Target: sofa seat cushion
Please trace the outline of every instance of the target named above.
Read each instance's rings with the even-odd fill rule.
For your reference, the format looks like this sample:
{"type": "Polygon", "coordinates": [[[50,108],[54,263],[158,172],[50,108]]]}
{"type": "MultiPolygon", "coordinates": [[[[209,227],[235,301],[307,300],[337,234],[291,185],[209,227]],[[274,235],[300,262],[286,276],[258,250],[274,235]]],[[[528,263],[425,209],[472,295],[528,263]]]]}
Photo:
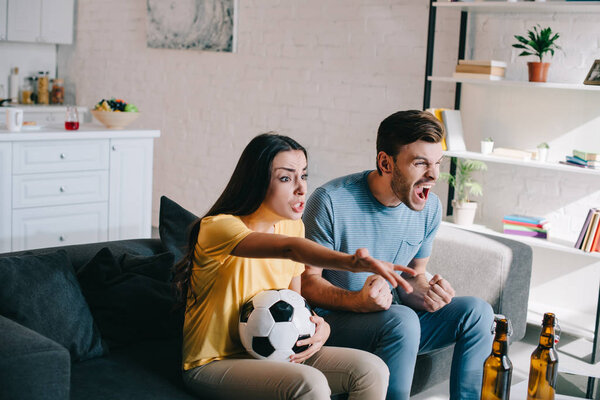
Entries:
{"type": "Polygon", "coordinates": [[[0,258],[0,313],[26,327],[60,344],[68,349],[72,359],[78,361],[100,356],[106,353],[107,349],[103,347],[100,334],[94,323],[90,310],[83,296],[66,251],[60,251],[38,254],[29,254],[0,258]]]}
{"type": "Polygon", "coordinates": [[[180,337],[182,333],[183,318],[182,312],[173,312],[175,302],[169,278],[174,256],[168,252],[147,257],[124,254],[118,261],[113,255],[109,248],[103,248],[85,265],[78,271],[77,276],[86,299],[103,338],[111,348],[144,340],[180,337]]]}
{"type": "Polygon", "coordinates": [[[146,341],[133,344],[129,346],[111,350],[108,356],[79,363],[73,365],[71,373],[71,400],[120,399],[161,400],[198,399],[186,392],[181,376],[181,340],[173,340],[163,341],[146,341]]]}

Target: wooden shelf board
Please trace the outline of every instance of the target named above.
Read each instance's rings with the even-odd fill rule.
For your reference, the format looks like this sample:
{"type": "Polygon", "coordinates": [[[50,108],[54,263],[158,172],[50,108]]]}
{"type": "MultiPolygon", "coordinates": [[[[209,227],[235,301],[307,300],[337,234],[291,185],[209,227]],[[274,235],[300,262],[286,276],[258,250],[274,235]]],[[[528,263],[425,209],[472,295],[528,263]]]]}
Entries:
{"type": "Polygon", "coordinates": [[[433,76],[429,76],[427,80],[434,82],[461,83],[479,85],[500,86],[533,88],[548,89],[558,89],[584,91],[596,91],[600,92],[600,85],[588,85],[572,83],[543,82],[545,83],[522,81],[500,80],[468,79],[449,77],[433,76]]]}
{"type": "Polygon", "coordinates": [[[558,240],[549,239],[549,240],[501,233],[481,225],[459,225],[446,221],[442,221],[442,225],[445,225],[474,232],[487,234],[514,240],[527,244],[533,247],[538,247],[555,250],[566,253],[600,259],[600,252],[585,252],[579,249],[574,248],[573,244],[558,240]]]}
{"type": "Polygon", "coordinates": [[[432,4],[439,9],[452,9],[462,11],[489,13],[505,13],[512,12],[517,13],[521,12],[526,13],[551,13],[555,12],[568,13],[577,13],[600,12],[600,1],[557,1],[535,2],[482,1],[476,2],[447,2],[437,1],[432,4]]]}

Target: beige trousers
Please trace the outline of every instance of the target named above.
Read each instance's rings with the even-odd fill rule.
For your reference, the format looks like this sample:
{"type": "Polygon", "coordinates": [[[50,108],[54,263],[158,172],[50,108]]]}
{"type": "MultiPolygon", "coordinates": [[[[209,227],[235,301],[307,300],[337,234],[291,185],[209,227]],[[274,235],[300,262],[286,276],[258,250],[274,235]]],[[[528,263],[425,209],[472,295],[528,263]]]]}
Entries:
{"type": "Polygon", "coordinates": [[[387,391],[389,372],[385,363],[378,357],[370,353],[356,349],[324,346],[320,351],[303,364],[299,364],[248,358],[214,361],[206,365],[183,372],[184,382],[189,389],[203,399],[222,399],[267,400],[274,399],[289,400],[293,399],[312,400],[328,400],[331,394],[349,393],[348,400],[384,400],[387,391]]]}

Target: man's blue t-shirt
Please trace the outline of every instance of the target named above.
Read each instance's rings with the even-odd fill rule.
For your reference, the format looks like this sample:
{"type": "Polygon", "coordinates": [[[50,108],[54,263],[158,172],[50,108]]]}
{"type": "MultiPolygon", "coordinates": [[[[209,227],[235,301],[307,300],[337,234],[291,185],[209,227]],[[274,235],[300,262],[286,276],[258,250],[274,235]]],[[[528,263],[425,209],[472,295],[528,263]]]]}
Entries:
{"type": "MultiPolygon", "coordinates": [[[[434,237],[442,218],[442,206],[438,197],[430,192],[423,211],[413,211],[402,203],[395,207],[384,206],[374,197],[368,186],[367,177],[371,170],[335,179],[316,189],[307,202],[303,218],[306,230],[306,237],[331,249],[352,254],[359,248],[367,248],[372,257],[405,266],[414,258],[424,258],[430,256],[434,237]]],[[[336,286],[349,290],[356,291],[361,289],[370,273],[363,272],[355,273],[346,271],[324,270],[323,277],[336,286]]]]}

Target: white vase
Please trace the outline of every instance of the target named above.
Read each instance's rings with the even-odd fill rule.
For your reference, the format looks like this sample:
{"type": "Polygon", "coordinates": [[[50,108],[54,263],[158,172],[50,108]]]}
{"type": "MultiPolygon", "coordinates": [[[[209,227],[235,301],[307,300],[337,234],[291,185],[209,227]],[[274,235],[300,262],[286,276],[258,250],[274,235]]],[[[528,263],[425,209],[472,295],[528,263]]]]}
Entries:
{"type": "Polygon", "coordinates": [[[473,224],[477,207],[477,202],[464,202],[460,203],[455,200],[454,199],[452,203],[453,207],[453,219],[455,224],[460,225],[471,225],[473,224]]]}
{"type": "Polygon", "coordinates": [[[493,150],[494,144],[494,142],[492,141],[481,141],[481,153],[484,154],[491,154],[493,150]]]}
{"type": "Polygon", "coordinates": [[[548,148],[537,148],[537,161],[544,162],[546,162],[548,157],[548,148]]]}

